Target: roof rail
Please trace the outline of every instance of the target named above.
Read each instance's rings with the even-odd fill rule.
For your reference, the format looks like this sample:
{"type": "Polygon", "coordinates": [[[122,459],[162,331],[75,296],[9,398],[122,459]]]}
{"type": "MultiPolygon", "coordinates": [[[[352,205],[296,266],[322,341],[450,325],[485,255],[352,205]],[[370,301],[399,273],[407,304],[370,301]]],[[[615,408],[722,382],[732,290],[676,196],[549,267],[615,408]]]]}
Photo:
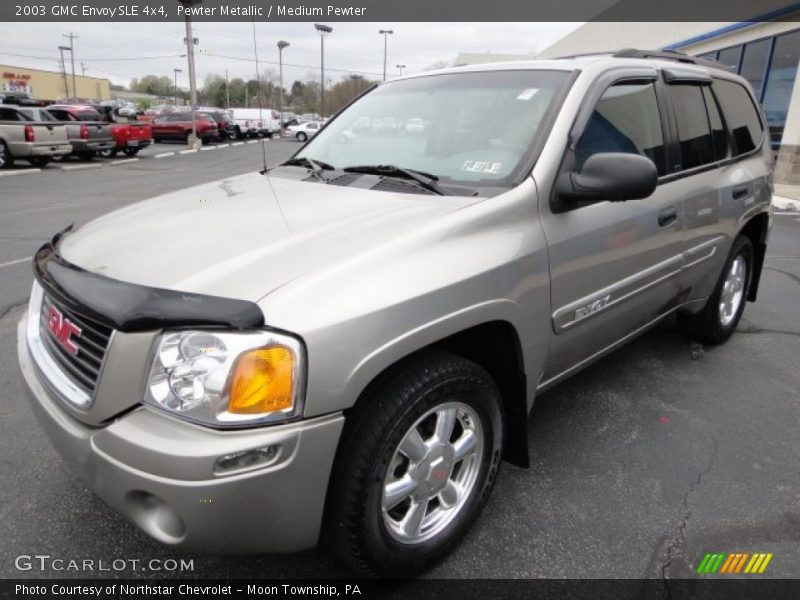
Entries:
{"type": "Polygon", "coordinates": [[[642,50],[630,48],[626,48],[615,52],[612,56],[618,58],[646,58],[671,60],[684,63],[694,64],[712,68],[716,68],[733,71],[734,69],[717,61],[691,56],[684,53],[673,50],[642,50]]]}

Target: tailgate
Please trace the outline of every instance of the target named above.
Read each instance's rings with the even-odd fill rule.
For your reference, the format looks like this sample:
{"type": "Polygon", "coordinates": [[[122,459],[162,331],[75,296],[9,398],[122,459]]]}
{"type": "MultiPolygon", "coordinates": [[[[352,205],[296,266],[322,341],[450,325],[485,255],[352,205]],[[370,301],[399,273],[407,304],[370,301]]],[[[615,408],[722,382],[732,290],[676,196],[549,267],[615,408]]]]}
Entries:
{"type": "Polygon", "coordinates": [[[58,123],[40,122],[34,123],[25,123],[34,129],[34,143],[43,145],[58,144],[64,144],[68,143],[68,136],[67,129],[64,124],[58,123]]]}
{"type": "Polygon", "coordinates": [[[110,124],[99,122],[83,122],[82,125],[86,125],[88,130],[88,141],[112,141],[111,127],[110,124]]]}
{"type": "Polygon", "coordinates": [[[131,124],[130,139],[135,140],[148,140],[152,138],[152,127],[148,124],[131,124]]]}

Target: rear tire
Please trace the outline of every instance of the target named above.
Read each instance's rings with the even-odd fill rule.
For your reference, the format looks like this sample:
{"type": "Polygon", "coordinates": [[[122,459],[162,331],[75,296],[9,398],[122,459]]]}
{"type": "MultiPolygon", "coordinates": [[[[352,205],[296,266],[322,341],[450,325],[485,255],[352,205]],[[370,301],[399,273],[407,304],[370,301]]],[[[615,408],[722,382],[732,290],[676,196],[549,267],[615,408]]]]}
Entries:
{"type": "Polygon", "coordinates": [[[707,345],[718,345],[726,342],[735,330],[744,310],[753,270],[754,253],[752,243],[749,238],[740,235],[735,239],[729,255],[724,265],[715,288],[702,310],[694,314],[678,314],[679,325],[686,335],[692,339],[707,345]]]}
{"type": "Polygon", "coordinates": [[[501,460],[503,422],[500,393],[492,377],[475,363],[445,352],[427,351],[396,365],[374,383],[348,416],[333,471],[326,509],[324,541],[346,564],[363,576],[408,577],[426,568],[452,550],[478,516],[492,488],[501,460]]]}
{"type": "Polygon", "coordinates": [[[117,156],[118,150],[116,149],[110,149],[108,150],[103,150],[98,153],[100,157],[107,158],[114,158],[117,156]]]}
{"type": "Polygon", "coordinates": [[[96,155],[95,151],[84,151],[86,152],[81,152],[77,155],[79,159],[83,161],[87,161],[92,160],[95,156],[96,155]]]}
{"type": "Polygon", "coordinates": [[[11,168],[14,164],[14,159],[9,150],[8,147],[4,141],[0,141],[0,169],[11,168]]]}
{"type": "Polygon", "coordinates": [[[126,148],[122,150],[124,154],[129,157],[135,157],[138,153],[140,149],[141,148],[126,148]]]}
{"type": "Polygon", "coordinates": [[[308,137],[304,132],[299,132],[296,134],[296,138],[300,143],[307,141],[308,137]]]}

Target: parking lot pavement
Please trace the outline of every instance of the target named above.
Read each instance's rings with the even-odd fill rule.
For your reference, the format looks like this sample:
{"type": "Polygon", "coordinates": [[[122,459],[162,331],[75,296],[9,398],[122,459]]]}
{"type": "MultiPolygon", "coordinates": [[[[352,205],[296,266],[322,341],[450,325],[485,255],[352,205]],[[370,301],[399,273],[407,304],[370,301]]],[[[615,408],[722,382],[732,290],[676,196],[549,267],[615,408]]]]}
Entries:
{"type": "MultiPolygon", "coordinates": [[[[526,470],[504,465],[484,514],[454,553],[426,574],[432,577],[608,577],[653,578],[690,576],[706,552],[773,552],[768,574],[774,577],[800,577],[800,445],[796,444],[800,414],[800,318],[800,216],[776,216],[758,303],[748,305],[738,333],[723,347],[705,348],[686,342],[671,320],[537,399],[529,423],[531,468],[526,470]]],[[[348,575],[323,548],[291,556],[228,557],[178,554],[144,536],[96,498],[61,464],[21,396],[14,346],[16,322],[23,313],[31,277],[28,262],[2,265],[31,254],[53,231],[145,197],[259,168],[261,149],[254,145],[143,161],[120,167],[6,178],[2,183],[0,234],[0,338],[7,342],[0,354],[0,516],[5,526],[0,541],[0,577],[82,576],[164,576],[164,571],[64,572],[16,571],[12,559],[19,554],[45,554],[66,559],[194,559],[194,571],[182,575],[213,577],[338,577],[348,575]]],[[[298,147],[290,142],[266,143],[270,163],[286,157],[298,147]]]]}

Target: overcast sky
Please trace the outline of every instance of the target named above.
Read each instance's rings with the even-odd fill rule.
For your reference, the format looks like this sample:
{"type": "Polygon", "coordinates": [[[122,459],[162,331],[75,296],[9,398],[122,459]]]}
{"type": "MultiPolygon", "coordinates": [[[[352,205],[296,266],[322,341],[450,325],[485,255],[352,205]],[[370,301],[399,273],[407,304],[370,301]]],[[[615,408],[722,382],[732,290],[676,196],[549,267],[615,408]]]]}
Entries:
{"type": "MultiPolygon", "coordinates": [[[[390,76],[397,73],[396,64],[405,64],[404,74],[420,71],[439,61],[452,61],[459,52],[483,52],[522,54],[540,51],[577,27],[581,23],[333,23],[334,32],[325,39],[326,77],[335,81],[350,73],[360,73],[374,79],[380,79],[383,66],[383,38],[378,32],[379,28],[395,30],[388,40],[388,71],[390,76]]],[[[69,43],[62,35],[71,31],[80,36],[75,40],[76,72],[81,73],[81,62],[85,63],[87,75],[109,78],[113,83],[127,85],[131,79],[149,74],[173,76],[173,68],[183,68],[178,81],[180,87],[188,87],[186,59],[178,56],[183,53],[184,23],[22,23],[12,27],[4,27],[0,43],[0,63],[33,68],[59,70],[59,45],[69,43]]],[[[199,38],[196,59],[199,83],[209,73],[224,75],[226,67],[230,77],[254,78],[252,23],[196,23],[194,35],[199,38]]],[[[320,41],[311,23],[261,23],[255,24],[261,69],[273,68],[277,72],[278,51],[275,44],[282,38],[292,45],[284,51],[284,84],[288,87],[294,79],[306,79],[319,74],[320,41]]]]}

